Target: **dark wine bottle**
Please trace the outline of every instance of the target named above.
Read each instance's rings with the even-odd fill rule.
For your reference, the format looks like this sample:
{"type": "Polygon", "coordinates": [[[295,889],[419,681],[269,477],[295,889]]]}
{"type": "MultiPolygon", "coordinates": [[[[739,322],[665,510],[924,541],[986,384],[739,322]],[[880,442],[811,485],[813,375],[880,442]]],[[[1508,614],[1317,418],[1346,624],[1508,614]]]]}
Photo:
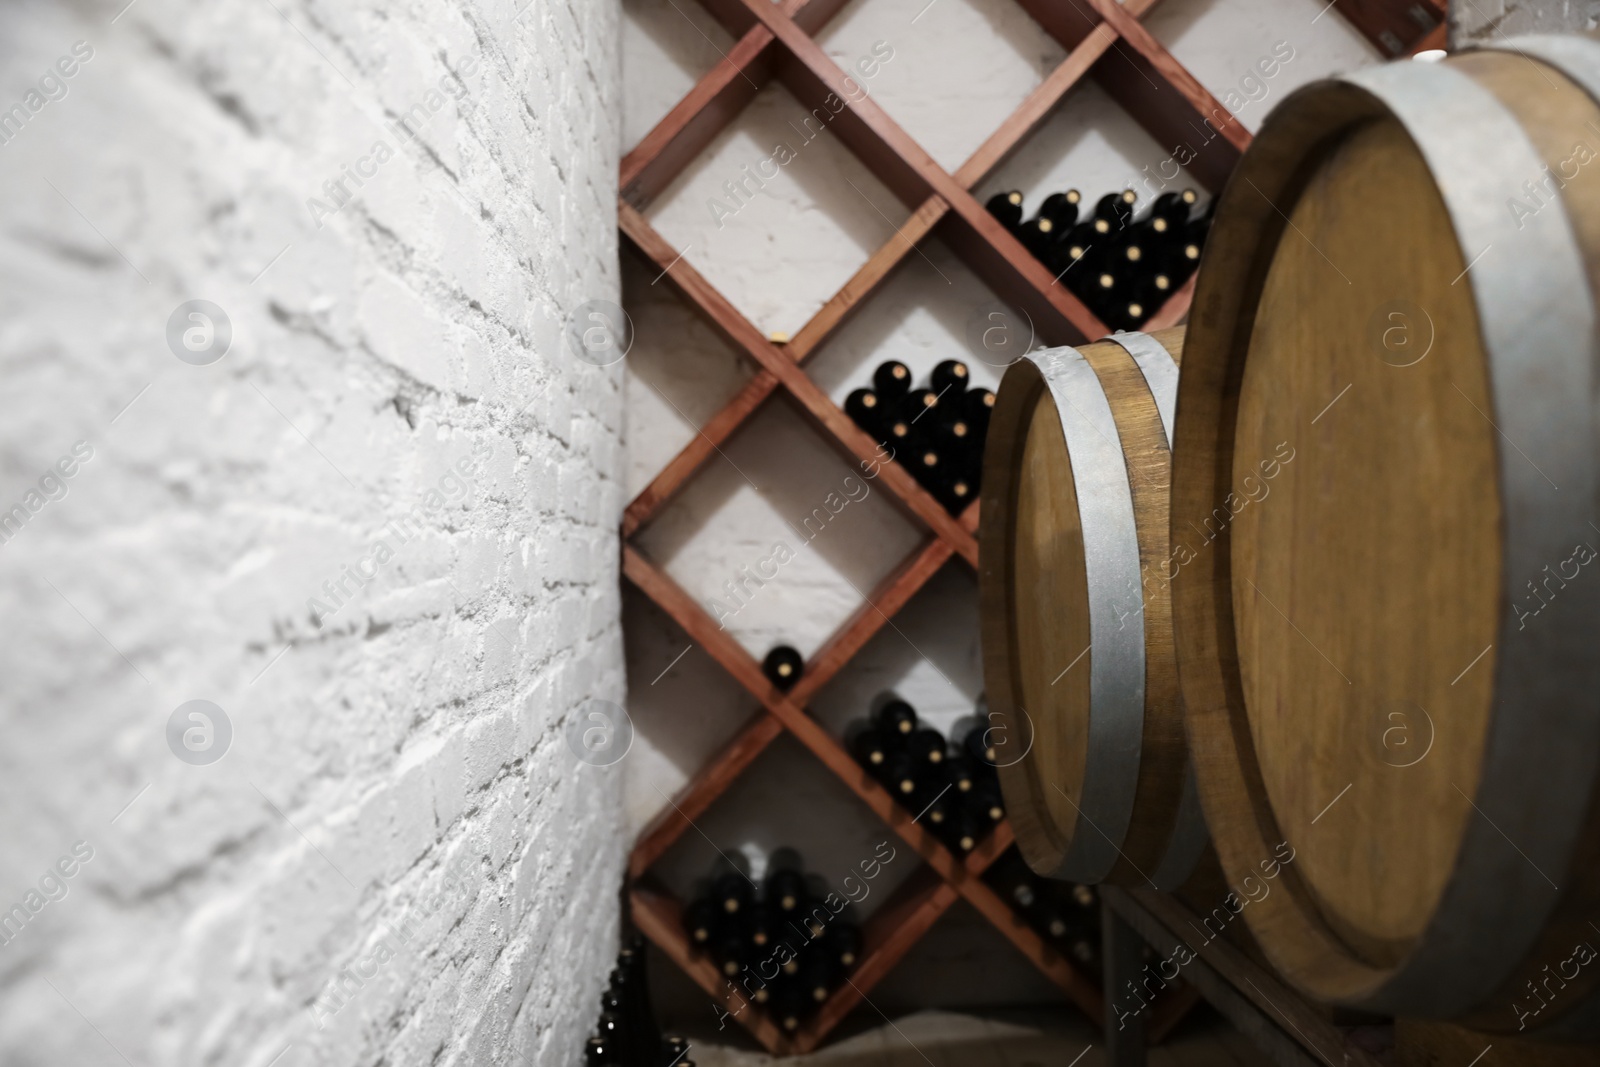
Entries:
{"type": "Polygon", "coordinates": [[[967,391],[961,398],[961,411],[963,419],[973,428],[980,443],[986,433],[996,396],[992,391],[982,388],[974,388],[967,391]]]}
{"type": "Polygon", "coordinates": [[[747,938],[740,927],[730,927],[722,932],[713,946],[712,955],[723,975],[730,978],[736,977],[745,966],[752,961],[752,954],[747,938]]]}
{"type": "Polygon", "coordinates": [[[703,949],[709,946],[716,932],[720,921],[717,905],[709,898],[701,897],[690,902],[685,908],[683,914],[684,926],[691,942],[696,946],[703,949]]]}
{"type": "Polygon", "coordinates": [[[636,1062],[639,1049],[636,1038],[636,1022],[630,1017],[623,999],[614,987],[603,994],[601,1000],[602,1037],[611,1045],[619,1062],[624,1063],[636,1062]]]}
{"type": "Polygon", "coordinates": [[[959,407],[958,398],[967,389],[970,378],[967,365],[959,360],[948,359],[940,362],[933,368],[930,377],[931,390],[940,398],[941,405],[953,408],[959,407]]]}
{"type": "Polygon", "coordinates": [[[598,1023],[598,1038],[615,1057],[614,1062],[625,1063],[627,1052],[624,1048],[624,1031],[622,1021],[613,1012],[602,1012],[598,1023]]]}
{"type": "MultiPolygon", "coordinates": [[[[965,469],[968,464],[968,455],[978,447],[977,437],[964,415],[959,415],[937,423],[930,443],[947,459],[953,469],[965,469]]],[[[959,412],[960,404],[953,404],[948,406],[951,412],[959,412]]],[[[946,409],[946,405],[940,405],[941,412],[946,409]]]]}
{"type": "Polygon", "coordinates": [[[632,1044],[642,1059],[649,1059],[649,1052],[660,1047],[661,1033],[651,1001],[648,978],[648,944],[641,935],[635,934],[620,955],[623,997],[626,1005],[632,1044]]]}
{"type": "Polygon", "coordinates": [[[814,942],[822,937],[825,932],[828,919],[832,917],[828,908],[824,905],[817,903],[825,899],[829,892],[828,882],[819,875],[812,875],[807,878],[810,896],[804,920],[802,924],[810,940],[814,942]]]}
{"type": "Polygon", "coordinates": [[[1125,188],[1118,196],[1123,206],[1122,208],[1125,225],[1132,220],[1136,212],[1137,195],[1133,189],[1125,188]]]}
{"type": "Polygon", "coordinates": [[[914,429],[927,433],[938,421],[936,413],[940,405],[939,397],[930,389],[915,389],[908,392],[899,404],[897,414],[908,421],[914,429]]]}
{"type": "Polygon", "coordinates": [[[801,987],[812,1002],[814,1008],[826,1001],[836,981],[836,969],[831,958],[823,952],[808,948],[802,955],[798,977],[801,987]]]}
{"type": "Polygon", "coordinates": [[[1175,245],[1161,269],[1171,277],[1174,285],[1181,285],[1198,267],[1202,250],[1202,243],[1187,239],[1181,244],[1175,245]]]}
{"type": "Polygon", "coordinates": [[[860,927],[854,923],[847,921],[841,916],[830,923],[822,941],[822,946],[829,954],[838,966],[841,974],[854,967],[859,959],[862,941],[860,927]]]}
{"type": "Polygon", "coordinates": [[[1059,943],[1065,941],[1075,932],[1065,917],[1047,900],[1041,900],[1035,909],[1036,925],[1040,931],[1053,941],[1059,943]]]}
{"type": "Polygon", "coordinates": [[[661,1047],[661,1057],[659,1061],[659,1067],[682,1067],[681,1062],[688,1052],[688,1042],[678,1034],[669,1034],[663,1036],[661,1047]]]}
{"type": "Polygon", "coordinates": [[[1057,275],[1069,288],[1082,289],[1105,261],[1114,237],[1109,222],[1097,219],[1074,228],[1058,247],[1058,266],[1057,275]]]}
{"type": "Polygon", "coordinates": [[[889,696],[872,712],[872,723],[885,734],[892,736],[908,737],[917,729],[918,721],[915,711],[909,703],[896,697],[889,696]]]}
{"type": "Polygon", "coordinates": [[[985,432],[981,428],[969,432],[969,442],[958,451],[952,476],[958,476],[969,484],[973,499],[976,499],[982,478],[985,454],[985,432]]]}
{"type": "Polygon", "coordinates": [[[953,514],[959,515],[978,497],[978,491],[975,482],[965,475],[957,473],[946,479],[942,480],[936,488],[935,495],[946,509],[953,514]]]}
{"type": "Polygon", "coordinates": [[[1022,223],[1024,195],[1019,191],[1009,191],[995,194],[986,201],[986,210],[1009,230],[1014,230],[1022,223]]]}
{"type": "Polygon", "coordinates": [[[858,427],[876,439],[881,439],[884,408],[875,392],[866,388],[860,388],[853,391],[847,396],[844,407],[846,413],[858,427]]]}
{"type": "Polygon", "coordinates": [[[950,794],[944,785],[929,778],[918,790],[916,795],[908,807],[916,809],[917,815],[915,821],[921,821],[936,834],[941,832],[953,809],[953,803],[948,799],[950,794]]]}
{"type": "Polygon", "coordinates": [[[1120,193],[1108,193],[1097,202],[1093,214],[1093,220],[1108,224],[1103,228],[1097,225],[1095,229],[1102,233],[1118,232],[1125,228],[1132,222],[1136,197],[1132,190],[1125,190],[1120,193]]]}
{"type": "Polygon", "coordinates": [[[1129,289],[1142,270],[1149,261],[1144,244],[1139,240],[1137,231],[1127,231],[1112,250],[1108,267],[1129,289]]]}
{"type": "Polygon", "coordinates": [[[1110,224],[1101,219],[1077,225],[1067,232],[1058,244],[1058,273],[1068,277],[1090,269],[1108,246],[1110,241],[1110,224]],[[1097,228],[1097,222],[1105,226],[1104,230],[1097,228]]]}
{"type": "Polygon", "coordinates": [[[753,889],[750,880],[742,871],[732,870],[716,875],[712,882],[710,898],[725,917],[736,915],[749,906],[753,899],[753,889]]]}
{"type": "Polygon", "coordinates": [[[974,849],[982,836],[980,825],[970,812],[960,806],[954,806],[944,824],[944,831],[941,835],[949,846],[959,854],[965,854],[974,849]]]}
{"type": "Polygon", "coordinates": [[[1204,243],[1191,240],[1183,246],[1181,253],[1181,259],[1185,269],[1184,274],[1185,279],[1197,269],[1200,263],[1204,243]]]}
{"type": "Polygon", "coordinates": [[[1136,224],[1131,232],[1144,248],[1149,256],[1158,257],[1164,254],[1177,241],[1181,239],[1183,232],[1182,227],[1161,216],[1155,216],[1136,224]]]}
{"type": "MultiPolygon", "coordinates": [[[[758,902],[751,905],[745,924],[745,934],[754,951],[753,955],[759,958],[773,941],[777,920],[773,913],[775,909],[774,905],[766,902],[758,902]]],[[[768,901],[772,899],[769,894],[768,901]]]]}
{"type": "Polygon", "coordinates": [[[890,754],[884,763],[880,777],[884,785],[896,798],[908,803],[914,795],[917,788],[918,763],[906,752],[898,751],[890,754]]]}
{"type": "Polygon", "coordinates": [[[935,729],[925,727],[913,731],[908,740],[908,750],[914,760],[918,763],[937,767],[943,763],[947,746],[945,738],[935,729]]]}
{"type": "Polygon", "coordinates": [[[998,762],[997,754],[990,731],[989,724],[982,718],[970,719],[970,727],[960,733],[960,746],[969,759],[969,767],[973,773],[986,779],[992,777],[998,762]]]}
{"type": "Polygon", "coordinates": [[[771,992],[768,1008],[774,1021],[786,1034],[796,1032],[811,1010],[811,1003],[797,977],[784,976],[770,983],[771,992]]]}
{"type": "Polygon", "coordinates": [[[1135,299],[1113,299],[1097,310],[1097,314],[1108,327],[1115,331],[1124,331],[1133,330],[1142,324],[1148,313],[1143,305],[1135,299]]]}
{"type": "Polygon", "coordinates": [[[768,868],[764,881],[764,897],[768,904],[781,915],[790,915],[802,909],[808,897],[801,856],[795,849],[786,847],[775,850],[768,858],[768,868]]]}
{"type": "Polygon", "coordinates": [[[929,425],[929,440],[937,444],[939,428],[952,426],[956,423],[966,421],[963,410],[964,406],[965,390],[959,391],[952,388],[944,392],[934,409],[931,417],[922,420],[922,425],[929,425]]]}
{"type": "Polygon", "coordinates": [[[942,456],[938,449],[930,445],[924,445],[909,458],[907,464],[916,480],[926,488],[934,488],[944,476],[945,469],[942,456]]]}
{"type": "Polygon", "coordinates": [[[799,681],[803,667],[803,661],[798,651],[788,645],[779,645],[770,650],[762,664],[763,673],[772,684],[781,691],[788,691],[799,681]]]}
{"type": "Polygon", "coordinates": [[[1153,312],[1163,306],[1174,290],[1170,276],[1166,274],[1164,266],[1159,265],[1141,279],[1140,283],[1135,289],[1133,298],[1153,312]]]}
{"type": "Polygon", "coordinates": [[[882,442],[892,450],[895,458],[900,458],[914,448],[919,440],[917,429],[910,419],[898,412],[885,421],[882,442]]]}
{"type": "Polygon", "coordinates": [[[1102,221],[1108,224],[1108,228],[1120,229],[1123,215],[1123,207],[1119,193],[1106,193],[1095,203],[1091,218],[1095,221],[1102,221]]]}
{"type": "Polygon", "coordinates": [[[1103,270],[1094,278],[1094,283],[1084,298],[1091,308],[1103,320],[1110,317],[1111,311],[1126,293],[1126,287],[1118,285],[1118,276],[1110,270],[1103,270]]]}
{"type": "Polygon", "coordinates": [[[1180,192],[1168,192],[1160,194],[1153,202],[1150,209],[1150,218],[1162,218],[1175,225],[1182,225],[1187,223],[1198,197],[1194,190],[1186,188],[1180,192]]]}
{"type": "Polygon", "coordinates": [[[1035,217],[1021,226],[1017,233],[1018,239],[1033,256],[1042,262],[1046,262],[1051,256],[1054,245],[1059,236],[1049,218],[1035,217]]]}
{"type": "Polygon", "coordinates": [[[889,752],[895,748],[903,747],[904,739],[898,735],[892,737],[876,726],[870,726],[857,730],[850,741],[851,751],[858,763],[871,770],[881,767],[889,752]]]}
{"type": "Polygon", "coordinates": [[[993,781],[979,781],[965,794],[968,799],[968,807],[973,813],[975,817],[986,823],[996,823],[1004,819],[1005,815],[1003,796],[993,781]]]}
{"type": "Polygon", "coordinates": [[[1039,210],[1040,215],[1051,220],[1057,233],[1064,233],[1077,222],[1082,198],[1080,192],[1074,188],[1061,192],[1055,193],[1046,197],[1039,210]]]}
{"type": "Polygon", "coordinates": [[[902,397],[912,388],[912,377],[908,368],[901,362],[890,360],[879,365],[873,376],[874,388],[879,398],[886,403],[902,397]]]}
{"type": "Polygon", "coordinates": [[[971,757],[963,751],[947,756],[945,763],[945,773],[953,794],[963,797],[973,791],[975,780],[971,767],[971,757]]]}

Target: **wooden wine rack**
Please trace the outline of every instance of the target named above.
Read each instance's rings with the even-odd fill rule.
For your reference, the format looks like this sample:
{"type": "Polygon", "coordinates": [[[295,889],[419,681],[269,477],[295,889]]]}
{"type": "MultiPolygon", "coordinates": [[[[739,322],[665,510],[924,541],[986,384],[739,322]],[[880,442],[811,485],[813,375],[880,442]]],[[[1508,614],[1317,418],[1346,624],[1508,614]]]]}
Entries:
{"type": "MultiPolygon", "coordinates": [[[[1139,22],[1159,0],[1016,0],[1066,51],[1066,57],[953,174],[943,170],[868,96],[851,103],[843,72],[812,38],[848,0],[699,0],[738,42],[621,162],[619,224],[623,237],[756,372],[625,509],[621,526],[624,574],[735,679],[761,707],[641,834],[629,859],[629,904],[636,927],[776,1055],[811,1051],[851,1012],[958,899],[965,899],[1098,1025],[1105,1006],[1098,984],[1042,939],[980,877],[1014,840],[1005,822],[965,858],[952,853],[857,765],[840,741],[804,711],[806,704],[953,555],[976,569],[978,504],[953,517],[897,463],[882,464],[877,447],[803,371],[801,366],[884,281],[920,241],[936,233],[1003,302],[1026,312],[1045,345],[1081,343],[1108,333],[1103,324],[974,199],[970,191],[1033,132],[1081,81],[1091,76],[1160,144],[1194,143],[1210,124],[1215,133],[1186,168],[1209,191],[1217,194],[1251,139],[1249,133],[1139,22]],[[786,1037],[770,1019],[728,992],[715,964],[693,950],[681,923],[681,904],[647,877],[650,868],[785,729],[824,764],[923,860],[923,865],[867,920],[859,965],[797,1034],[786,1037]],[[677,583],[643,555],[631,541],[780,387],[848,460],[873,469],[895,503],[929,531],[923,543],[866,595],[866,601],[811,657],[798,684],[786,694],[769,685],[756,660],[677,583]],[[774,77],[808,110],[833,93],[846,103],[830,129],[912,211],[909,218],[786,344],[774,344],[701,275],[644,217],[644,210],[774,77]]],[[[1396,33],[1408,48],[1433,47],[1412,7],[1444,19],[1439,0],[1336,0],[1336,6],[1386,53],[1396,33]]],[[[1144,325],[1147,330],[1174,325],[1187,316],[1193,277],[1144,325]]]]}

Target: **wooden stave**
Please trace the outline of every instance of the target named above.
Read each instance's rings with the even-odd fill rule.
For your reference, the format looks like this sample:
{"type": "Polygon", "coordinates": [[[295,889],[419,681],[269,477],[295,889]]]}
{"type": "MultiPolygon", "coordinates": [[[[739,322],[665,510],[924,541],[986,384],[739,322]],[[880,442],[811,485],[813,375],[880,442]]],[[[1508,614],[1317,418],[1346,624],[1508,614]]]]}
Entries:
{"type": "MultiPolygon", "coordinates": [[[[1385,114],[1382,99],[1425,77],[1438,84],[1467,76],[1417,65],[1396,76],[1392,66],[1305,87],[1273,112],[1223,195],[1192,311],[1190,339],[1199,355],[1184,371],[1176,449],[1172,528],[1208,510],[1230,487],[1232,434],[1255,307],[1284,222],[1329,143],[1361,122],[1385,114]]],[[[1441,901],[1441,912],[1407,960],[1386,974],[1379,968],[1359,968],[1320,920],[1295,869],[1285,867],[1286,884],[1299,889],[1268,906],[1245,909],[1253,931],[1288,979],[1310,995],[1359,1008],[1420,1016],[1467,1016],[1484,1028],[1513,1029],[1504,1010],[1485,1012],[1480,1006],[1514,994],[1516,980],[1529,970],[1553,907],[1524,919],[1517,931],[1490,926],[1500,943],[1491,958],[1465,961],[1448,948],[1453,937],[1479,942],[1485,926],[1460,899],[1476,869],[1487,867],[1499,832],[1477,821],[1458,858],[1454,900],[1441,901]],[[1279,938],[1285,930],[1312,944],[1286,950],[1279,938]],[[1340,972],[1336,981],[1318,980],[1331,965],[1340,972]]],[[[1240,752],[1253,752],[1234,642],[1229,546],[1219,544],[1174,582],[1180,672],[1208,821],[1216,831],[1216,848],[1233,878],[1269,852],[1275,826],[1257,770],[1240,752]]],[[[1599,827],[1592,727],[1564,747],[1587,750],[1563,786],[1546,785],[1545,791],[1590,799],[1571,806],[1564,830],[1547,835],[1545,853],[1562,858],[1564,842],[1593,841],[1599,827]]],[[[1593,310],[1586,284],[1568,285],[1568,302],[1585,309],[1566,335],[1584,340],[1565,349],[1573,366],[1587,366],[1592,358],[1593,310]]],[[[1557,247],[1537,265],[1559,285],[1585,276],[1570,231],[1546,239],[1557,247]]],[[[1569,634],[1589,633],[1600,614],[1592,598],[1564,605],[1562,628],[1569,634]]],[[[1593,414],[1567,396],[1561,432],[1579,427],[1581,440],[1595,441],[1593,414]]],[[[1565,1038],[1592,1033],[1595,997],[1561,1017],[1565,1038]]],[[[1592,510],[1594,471],[1586,456],[1576,476],[1559,480],[1592,510]]],[[[1498,673],[1492,744],[1516,716],[1505,710],[1506,673],[1498,673]]],[[[1588,682],[1569,647],[1562,655],[1569,690],[1581,694],[1588,682]]],[[[1487,790],[1504,797],[1515,773],[1503,763],[1473,804],[1485,803],[1487,790]]],[[[1485,227],[1458,215],[1474,206],[1446,201],[1459,233],[1485,227]]],[[[1477,159],[1501,160],[1517,139],[1500,136],[1477,159]]],[[[1499,648],[1515,613],[1508,597],[1502,596],[1499,648]]],[[[1568,724],[1544,716],[1546,750],[1568,724]]],[[[1501,329],[1501,348],[1538,330],[1501,329]]],[[[1414,108],[1407,130],[1427,121],[1434,104],[1414,108]]],[[[1461,237],[1465,259],[1492,242],[1461,237]]],[[[1481,307],[1489,287],[1479,272],[1471,277],[1481,307]]],[[[1521,164],[1543,162],[1525,139],[1521,164]]],[[[1566,230],[1559,210],[1544,221],[1548,230],[1566,230]]],[[[1500,448],[1501,474],[1516,459],[1500,448]]],[[[1588,44],[1590,60],[1600,71],[1600,49],[1588,44]]],[[[1559,869],[1564,872],[1575,855],[1567,850],[1559,869]]],[[[1512,42],[1505,48],[1524,52],[1527,42],[1512,42]]],[[[1599,78],[1587,88],[1600,101],[1599,78]]],[[[1574,394],[1590,395],[1584,382],[1574,394]]],[[[1549,350],[1525,343],[1542,356],[1549,350]]],[[[1505,572],[1514,572],[1508,551],[1505,572]]]]}
{"type": "Polygon", "coordinates": [[[1116,495],[1117,516],[1099,515],[1099,554],[1085,529],[1083,577],[1089,614],[1102,623],[1090,646],[1097,652],[1121,638],[1137,648],[1124,648],[1122,661],[1088,652],[1090,672],[1103,683],[1089,693],[1090,750],[1075,825],[1063,834],[1029,792],[1032,766],[1025,757],[1001,765],[1001,780],[1021,852],[1039,874],[1089,883],[1104,881],[1172,889],[1186,880],[1208,843],[1192,771],[1184,748],[1180,771],[1172,765],[1170,735],[1163,752],[1150,759],[1145,730],[1183,732],[1164,591],[1147,605],[1143,580],[1157,536],[1164,545],[1165,473],[1183,329],[1151,335],[1121,334],[1094,345],[1034,353],[1013,365],[999,391],[985,458],[981,589],[985,671],[991,718],[1009,731],[1032,738],[1031,720],[1015,711],[1011,594],[1012,536],[1016,473],[1040,395],[1052,391],[1056,410],[1079,415],[1097,406],[1105,425],[1060,432],[1079,447],[1063,449],[1074,473],[1095,462],[1105,465],[1095,473],[1122,486],[1107,485],[1087,504],[1077,493],[1078,478],[1068,475],[1076,513],[1094,526],[1093,507],[1116,495]],[[1144,680],[1161,668],[1145,660],[1146,645],[1166,647],[1167,698],[1147,717],[1144,680]],[[1126,448],[1147,449],[1160,448],[1160,483],[1129,474],[1126,448]],[[1129,597],[1111,592],[1117,586],[1136,589],[1143,625],[1119,632],[1111,627],[1129,597]],[[1137,493],[1141,508],[1160,507],[1160,521],[1136,523],[1132,498],[1137,493]],[[1119,557],[1112,577],[1091,581],[1089,572],[1112,555],[1119,557]],[[1143,407],[1143,434],[1130,426],[1129,399],[1143,407]],[[1074,370],[1065,392],[1053,393],[1049,378],[1074,370]],[[1122,418],[1113,410],[1107,389],[1121,397],[1122,418]],[[1103,729],[1108,720],[1124,728],[1122,735],[1103,729]]]}
{"type": "MultiPolygon", "coordinates": [[[[1209,843],[1209,833],[1205,823],[1193,761],[1185,758],[1184,777],[1178,804],[1160,861],[1146,880],[1158,890],[1169,891],[1184,884],[1196,868],[1209,843]]],[[[1132,357],[1153,397],[1169,453],[1168,474],[1170,479],[1170,449],[1175,427],[1177,394],[1180,371],[1172,352],[1154,335],[1134,332],[1113,334],[1106,339],[1122,347],[1132,357]]],[[[1160,607],[1165,624],[1165,638],[1174,671],[1177,665],[1172,644],[1170,600],[1160,607]]],[[[1170,550],[1170,542],[1165,542],[1162,550],[1170,550]]]]}

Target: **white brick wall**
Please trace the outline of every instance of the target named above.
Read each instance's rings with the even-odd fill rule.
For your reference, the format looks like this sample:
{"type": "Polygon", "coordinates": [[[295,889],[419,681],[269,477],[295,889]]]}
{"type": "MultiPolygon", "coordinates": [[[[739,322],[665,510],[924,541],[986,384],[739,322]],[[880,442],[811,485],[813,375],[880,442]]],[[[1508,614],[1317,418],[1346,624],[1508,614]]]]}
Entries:
{"type": "Polygon", "coordinates": [[[1600,24],[1600,3],[1593,0],[1476,0],[1470,3],[1450,3],[1451,43],[1453,47],[1462,48],[1476,44],[1492,44],[1520,34],[1592,31],[1600,24]]]}
{"type": "Polygon", "coordinates": [[[615,947],[622,854],[618,770],[580,765],[561,730],[587,699],[623,699],[615,527],[621,502],[621,366],[593,367],[567,352],[563,324],[583,301],[618,298],[614,216],[618,105],[615,0],[492,0],[398,5],[365,0],[88,0],[66,5],[20,0],[0,7],[0,127],[0,512],[20,505],[21,529],[0,533],[0,727],[0,910],[20,906],[0,946],[0,1062],[10,1065],[568,1064],[576,1061],[615,947]],[[179,361],[165,339],[169,315],[192,298],[219,304],[232,324],[231,348],[206,367],[179,361]],[[194,698],[222,707],[233,735],[220,761],[194,766],[169,751],[168,716],[194,698]],[[409,114],[414,142],[393,126],[409,114]]]}

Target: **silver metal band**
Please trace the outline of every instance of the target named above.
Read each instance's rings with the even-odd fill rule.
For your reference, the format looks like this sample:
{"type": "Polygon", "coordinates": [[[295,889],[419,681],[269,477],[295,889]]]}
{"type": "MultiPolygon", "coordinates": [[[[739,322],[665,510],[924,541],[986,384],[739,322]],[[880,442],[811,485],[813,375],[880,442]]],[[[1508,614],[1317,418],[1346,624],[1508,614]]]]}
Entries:
{"type": "Polygon", "coordinates": [[[1079,351],[1066,346],[1027,354],[1039,368],[1058,410],[1072,471],[1083,536],[1090,625],[1090,700],[1089,749],[1076,824],[1059,876],[1079,882],[1101,882],[1116,864],[1132,818],[1143,740],[1145,685],[1144,630],[1142,624],[1126,625],[1127,618],[1143,619],[1137,530],[1131,489],[1114,416],[1097,376],[1079,351]]]}
{"type": "MultiPolygon", "coordinates": [[[[1200,804],[1192,756],[1186,764],[1184,785],[1179,808],[1162,858],[1150,879],[1158,890],[1169,891],[1181,885],[1190,875],[1209,842],[1209,833],[1200,804]]],[[[1106,338],[1124,349],[1135,362],[1144,378],[1160,417],[1169,448],[1172,440],[1180,368],[1160,341],[1144,333],[1119,333],[1106,338]]]]}
{"type": "MultiPolygon", "coordinates": [[[[1566,75],[1600,105],[1600,46],[1588,37],[1558,37],[1554,35],[1528,35],[1490,46],[1490,51],[1507,51],[1548,64],[1566,75]]],[[[1540,1034],[1553,1040],[1576,1040],[1595,1037],[1600,1031],[1600,992],[1595,992],[1558,1018],[1554,1025],[1541,1026],[1540,1034]]],[[[1580,709],[1592,718],[1594,714],[1595,679],[1591,677],[1581,684],[1588,687],[1581,695],[1574,693],[1573,709],[1580,709]],[[1591,704],[1584,710],[1584,696],[1591,704]]],[[[1581,459],[1593,458],[1595,451],[1595,437],[1569,438],[1564,444],[1569,451],[1574,439],[1589,443],[1581,459]]],[[[1600,550],[1600,537],[1594,537],[1594,526],[1587,526],[1575,536],[1600,550]]],[[[1569,371],[1580,371],[1595,366],[1594,357],[1588,356],[1589,362],[1570,366],[1569,371]]],[[[1587,293],[1592,293],[1583,274],[1573,275],[1573,282],[1581,283],[1587,293]]],[[[1568,330],[1581,327],[1580,314],[1561,328],[1568,330]]],[[[1568,735],[1568,741],[1589,745],[1590,751],[1595,743],[1594,737],[1580,741],[1568,735]]],[[[1594,331],[1595,315],[1594,307],[1588,307],[1589,329],[1594,331]]],[[[1594,417],[1594,408],[1590,408],[1590,427],[1600,427],[1600,418],[1594,417]]],[[[1586,501],[1594,507],[1594,495],[1574,501],[1573,510],[1578,510],[1577,503],[1586,501]]],[[[1589,333],[1590,353],[1600,348],[1595,342],[1595,333],[1589,333]]],[[[1543,415],[1541,410],[1525,414],[1525,419],[1543,415]]],[[[1546,872],[1559,881],[1565,881],[1565,876],[1552,872],[1546,872]]],[[[1585,381],[1592,396],[1595,382],[1585,381]]],[[[1566,482],[1557,477],[1557,483],[1566,491],[1566,482]]],[[[1570,227],[1563,210],[1558,217],[1570,227]]],[[[1581,341],[1581,334],[1570,334],[1574,341],[1581,341]]],[[[1590,614],[1587,624],[1594,625],[1595,617],[1590,614]]],[[[1574,672],[1573,681],[1578,684],[1579,678],[1574,672]]],[[[1580,863],[1586,861],[1587,857],[1578,857],[1580,863]]],[[[1549,619],[1552,624],[1561,624],[1555,619],[1549,619]]],[[[1568,803],[1578,796],[1575,792],[1568,803]]],[[[1570,354],[1565,354],[1565,358],[1575,358],[1570,354]]],[[[1562,589],[1563,596],[1569,590],[1562,589]]],[[[1595,630],[1589,630],[1590,638],[1595,630]]],[[[1590,781],[1590,790],[1595,783],[1590,781]]],[[[1599,518],[1589,522],[1600,522],[1599,518]]],[[[1555,208],[1562,206],[1557,202],[1555,208]]]]}
{"type": "Polygon", "coordinates": [[[1152,394],[1169,447],[1172,441],[1179,376],[1179,369],[1171,355],[1159,341],[1145,333],[1117,333],[1104,339],[1123,347],[1137,364],[1152,394]]]}
{"type": "Polygon", "coordinates": [[[1447,1016],[1469,1009],[1491,994],[1534,943],[1558,900],[1549,878],[1565,874],[1600,766],[1600,717],[1593,706],[1600,689],[1600,662],[1590,647],[1600,627],[1600,581],[1574,582],[1546,605],[1531,632],[1519,625],[1518,593],[1547,566],[1568,559],[1576,542],[1600,543],[1592,526],[1596,485],[1592,366],[1595,352],[1595,314],[1583,261],[1569,220],[1559,199],[1519,218],[1508,205],[1544,174],[1544,161],[1514,116],[1485,87],[1446,64],[1397,63],[1349,74],[1344,80],[1374,96],[1404,127],[1436,180],[1468,266],[1490,372],[1499,450],[1505,531],[1502,616],[1496,648],[1494,708],[1475,803],[1482,814],[1468,821],[1452,878],[1428,927],[1372,1005],[1409,1014],[1447,1016]]]}

